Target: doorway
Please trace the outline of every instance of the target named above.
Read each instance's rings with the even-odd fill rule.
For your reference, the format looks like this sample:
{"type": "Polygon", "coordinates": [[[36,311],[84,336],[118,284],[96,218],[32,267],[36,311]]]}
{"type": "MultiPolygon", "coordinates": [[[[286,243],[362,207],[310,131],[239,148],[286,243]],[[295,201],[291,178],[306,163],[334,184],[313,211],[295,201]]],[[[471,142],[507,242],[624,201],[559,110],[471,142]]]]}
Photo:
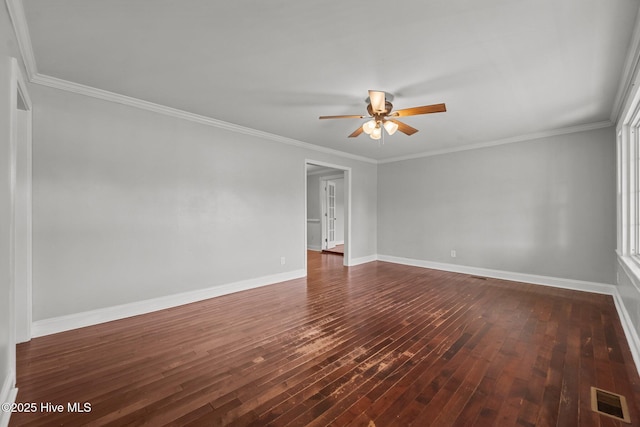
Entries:
{"type": "Polygon", "coordinates": [[[351,258],[351,248],[353,244],[351,240],[351,168],[312,160],[305,160],[305,167],[305,250],[320,251],[334,248],[338,245],[342,246],[344,257],[343,265],[349,265],[351,258]]]}

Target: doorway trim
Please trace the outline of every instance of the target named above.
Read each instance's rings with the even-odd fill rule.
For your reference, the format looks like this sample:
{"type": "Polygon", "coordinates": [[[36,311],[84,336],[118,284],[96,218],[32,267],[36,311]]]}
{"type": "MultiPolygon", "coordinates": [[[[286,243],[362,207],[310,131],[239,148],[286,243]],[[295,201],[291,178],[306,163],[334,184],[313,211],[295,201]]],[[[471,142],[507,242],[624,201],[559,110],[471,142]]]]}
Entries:
{"type": "MultiPolygon", "coordinates": [[[[32,310],[32,103],[28,93],[24,77],[16,59],[11,59],[10,109],[11,181],[11,197],[12,211],[10,245],[11,243],[11,281],[13,309],[12,344],[31,340],[32,310]]],[[[15,352],[12,360],[15,364],[15,352]]]]}
{"type": "Polygon", "coordinates": [[[351,224],[352,212],[352,169],[349,167],[311,159],[306,159],[303,165],[304,171],[304,219],[304,240],[303,244],[304,262],[304,266],[305,274],[308,270],[306,253],[307,251],[307,196],[307,165],[309,164],[326,167],[343,171],[344,179],[344,195],[345,199],[344,208],[345,212],[344,231],[344,245],[345,247],[343,265],[347,266],[351,265],[352,251],[352,247],[353,243],[351,233],[352,228],[351,224]]]}

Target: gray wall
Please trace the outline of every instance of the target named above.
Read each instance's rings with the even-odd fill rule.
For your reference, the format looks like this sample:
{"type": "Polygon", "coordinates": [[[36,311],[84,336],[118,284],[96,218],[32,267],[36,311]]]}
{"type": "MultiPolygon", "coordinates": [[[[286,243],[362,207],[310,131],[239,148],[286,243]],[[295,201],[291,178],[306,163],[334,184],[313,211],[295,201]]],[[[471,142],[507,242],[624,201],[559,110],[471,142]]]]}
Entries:
{"type": "Polygon", "coordinates": [[[320,179],[320,175],[307,175],[307,219],[319,219],[321,214],[320,195],[319,191],[320,179]]]}
{"type": "Polygon", "coordinates": [[[385,164],[379,166],[378,211],[378,254],[514,272],[604,283],[615,283],[613,255],[615,248],[615,133],[614,127],[480,149],[385,164]],[[457,251],[456,259],[449,256],[452,249],[457,251]]]}
{"type": "Polygon", "coordinates": [[[322,246],[322,241],[321,222],[316,222],[316,220],[322,221],[319,188],[320,176],[318,175],[307,175],[307,219],[312,221],[307,223],[307,249],[320,250],[322,246]]]}
{"type": "Polygon", "coordinates": [[[304,194],[305,158],[353,168],[353,258],[376,254],[376,165],[300,148],[37,85],[31,93],[34,107],[33,162],[33,319],[39,320],[225,284],[304,268],[304,194]],[[286,257],[286,265],[280,265],[280,256],[286,257]]]}

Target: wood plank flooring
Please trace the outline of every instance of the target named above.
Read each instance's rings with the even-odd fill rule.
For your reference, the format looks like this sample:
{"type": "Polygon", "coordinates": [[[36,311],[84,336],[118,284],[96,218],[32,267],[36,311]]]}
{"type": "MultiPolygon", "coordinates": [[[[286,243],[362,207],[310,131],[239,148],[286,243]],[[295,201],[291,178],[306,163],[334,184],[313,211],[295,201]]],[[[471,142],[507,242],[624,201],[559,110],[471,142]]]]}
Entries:
{"type": "Polygon", "coordinates": [[[343,268],[343,258],[309,251],[309,278],[290,281],[158,312],[35,339],[17,347],[19,402],[63,404],[63,413],[14,413],[10,426],[134,426],[138,425],[207,426],[430,426],[613,426],[628,425],[590,411],[589,390],[592,385],[627,396],[633,425],[640,425],[640,382],[611,297],[379,262],[343,268]],[[90,412],[68,412],[67,403],[90,403],[90,412]]]}
{"type": "Polygon", "coordinates": [[[340,255],[344,256],[344,244],[339,244],[341,245],[337,245],[330,249],[326,249],[322,250],[322,253],[326,253],[340,255]]]}

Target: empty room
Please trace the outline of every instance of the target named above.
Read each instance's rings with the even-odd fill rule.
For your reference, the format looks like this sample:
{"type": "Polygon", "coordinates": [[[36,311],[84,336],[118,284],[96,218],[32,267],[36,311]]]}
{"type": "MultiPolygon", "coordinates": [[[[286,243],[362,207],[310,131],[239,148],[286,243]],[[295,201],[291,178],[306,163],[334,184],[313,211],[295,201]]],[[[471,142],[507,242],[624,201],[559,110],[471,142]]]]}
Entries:
{"type": "Polygon", "coordinates": [[[3,0],[0,11],[0,426],[514,426],[640,426],[640,0],[336,1],[186,1],[3,0]]]}

